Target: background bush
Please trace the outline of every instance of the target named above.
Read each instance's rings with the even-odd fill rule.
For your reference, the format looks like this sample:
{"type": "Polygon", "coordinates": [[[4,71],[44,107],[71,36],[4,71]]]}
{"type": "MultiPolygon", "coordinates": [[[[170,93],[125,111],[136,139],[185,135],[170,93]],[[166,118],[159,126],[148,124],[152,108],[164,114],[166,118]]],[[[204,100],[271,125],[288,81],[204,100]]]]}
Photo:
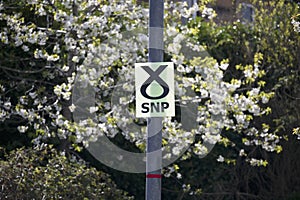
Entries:
{"type": "Polygon", "coordinates": [[[74,159],[69,159],[61,152],[59,152],[53,148],[44,145],[38,148],[23,148],[15,150],[8,154],[3,155],[4,159],[0,161],[0,199],[16,199],[29,200],[36,199],[40,200],[53,199],[73,199],[84,200],[101,199],[106,200],[108,199],[119,200],[134,199],[128,196],[124,191],[117,189],[115,184],[108,175],[84,164],[83,161],[79,162],[74,159]]]}

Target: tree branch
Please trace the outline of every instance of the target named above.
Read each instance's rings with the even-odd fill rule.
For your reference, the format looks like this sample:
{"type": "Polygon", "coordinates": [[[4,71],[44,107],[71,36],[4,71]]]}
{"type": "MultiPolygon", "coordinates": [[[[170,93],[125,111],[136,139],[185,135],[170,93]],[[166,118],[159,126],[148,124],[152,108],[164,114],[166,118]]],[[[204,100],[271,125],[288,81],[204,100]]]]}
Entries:
{"type": "Polygon", "coordinates": [[[24,70],[19,70],[7,67],[1,66],[0,67],[0,68],[6,70],[15,72],[20,73],[33,74],[42,72],[42,71],[46,69],[44,68],[37,70],[26,70],[22,71],[24,70]]]}
{"type": "Polygon", "coordinates": [[[36,82],[46,84],[53,86],[56,85],[52,83],[47,81],[39,80],[32,79],[28,78],[20,77],[13,76],[10,74],[4,69],[3,68],[4,73],[10,78],[23,81],[36,82]]]}

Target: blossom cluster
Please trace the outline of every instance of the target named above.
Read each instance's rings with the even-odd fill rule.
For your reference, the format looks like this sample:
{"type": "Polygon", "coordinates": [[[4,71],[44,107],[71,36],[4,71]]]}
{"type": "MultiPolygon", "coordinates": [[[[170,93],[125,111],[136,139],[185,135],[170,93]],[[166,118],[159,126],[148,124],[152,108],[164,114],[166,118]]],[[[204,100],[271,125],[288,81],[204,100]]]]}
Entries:
{"type": "Polygon", "coordinates": [[[299,32],[300,34],[300,20],[299,22],[300,18],[300,14],[296,15],[298,16],[293,17],[291,22],[294,27],[294,31],[297,32],[299,32]]]}
{"type": "MultiPolygon", "coordinates": [[[[69,140],[78,146],[82,145],[86,147],[100,136],[106,135],[113,138],[119,133],[142,150],[145,146],[145,120],[136,118],[134,110],[134,81],[133,65],[138,62],[146,62],[148,41],[147,28],[148,10],[128,0],[122,2],[115,0],[105,1],[67,0],[59,1],[27,0],[25,6],[34,12],[38,20],[34,20],[23,13],[0,12],[0,20],[5,22],[6,26],[0,29],[0,39],[3,44],[14,47],[28,55],[30,70],[42,70],[42,82],[24,82],[26,90],[15,99],[6,92],[13,84],[0,84],[0,121],[4,121],[15,115],[27,120],[16,128],[22,133],[34,132],[37,136],[33,141],[39,143],[44,139],[53,137],[69,140]],[[43,19],[47,19],[45,24],[37,23],[43,19]]],[[[189,9],[184,4],[166,3],[168,21],[165,30],[165,52],[176,67],[175,83],[176,105],[182,112],[181,118],[165,118],[163,122],[164,126],[163,130],[164,144],[172,144],[172,148],[165,148],[165,160],[174,155],[180,155],[183,150],[191,146],[185,156],[186,160],[192,152],[200,157],[204,157],[216,143],[233,146],[237,145],[224,135],[222,131],[234,131],[242,136],[242,142],[245,147],[240,155],[247,157],[247,146],[259,146],[268,151],[280,152],[281,148],[279,142],[281,138],[272,132],[266,123],[261,128],[251,126],[252,118],[270,114],[270,108],[264,106],[274,94],[262,91],[264,83],[260,79],[265,73],[260,67],[262,54],[255,55],[254,63],[246,66],[230,66],[228,60],[218,62],[209,56],[204,47],[190,39],[187,35],[191,33],[191,29],[180,25],[181,17],[189,18],[195,11],[200,10],[205,18],[212,18],[214,14],[212,10],[204,6],[195,5],[189,9]],[[222,80],[228,67],[239,69],[243,74],[240,79],[233,78],[228,81],[222,80]],[[170,15],[174,15],[178,18],[170,19],[170,15]],[[255,87],[251,87],[253,83],[257,83],[255,87]],[[189,110],[184,108],[194,108],[189,110]]],[[[251,165],[265,164],[253,159],[248,159],[251,165]]],[[[217,161],[225,161],[221,154],[217,161]]]]}

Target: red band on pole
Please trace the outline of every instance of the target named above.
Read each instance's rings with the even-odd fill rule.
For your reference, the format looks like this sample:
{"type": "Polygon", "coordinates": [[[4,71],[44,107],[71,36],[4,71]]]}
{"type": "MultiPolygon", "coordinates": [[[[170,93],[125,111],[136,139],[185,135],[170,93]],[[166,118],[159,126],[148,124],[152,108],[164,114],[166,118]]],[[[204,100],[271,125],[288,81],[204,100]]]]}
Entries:
{"type": "Polygon", "coordinates": [[[162,178],[161,174],[148,174],[147,173],[146,178],[162,178]]]}

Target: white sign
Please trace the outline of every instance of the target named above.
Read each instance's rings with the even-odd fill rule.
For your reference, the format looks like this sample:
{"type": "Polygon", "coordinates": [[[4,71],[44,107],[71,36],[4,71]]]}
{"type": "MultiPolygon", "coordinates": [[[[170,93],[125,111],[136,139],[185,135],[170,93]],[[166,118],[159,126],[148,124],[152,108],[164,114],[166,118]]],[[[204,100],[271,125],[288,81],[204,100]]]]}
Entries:
{"type": "Polygon", "coordinates": [[[174,64],[171,62],[153,62],[149,63],[135,63],[135,78],[136,100],[136,117],[158,117],[175,116],[175,108],[174,85],[174,64]]]}

